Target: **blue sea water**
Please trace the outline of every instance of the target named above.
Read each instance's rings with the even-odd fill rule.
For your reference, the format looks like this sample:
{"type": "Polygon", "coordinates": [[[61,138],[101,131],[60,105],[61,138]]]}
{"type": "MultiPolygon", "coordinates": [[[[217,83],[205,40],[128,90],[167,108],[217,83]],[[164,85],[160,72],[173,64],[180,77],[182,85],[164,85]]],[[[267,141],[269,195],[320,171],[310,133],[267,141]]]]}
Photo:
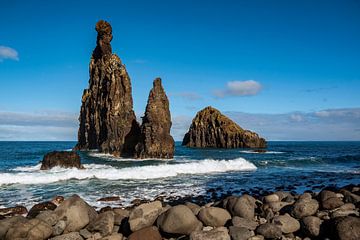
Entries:
{"type": "Polygon", "coordinates": [[[134,198],[153,199],[161,194],[168,197],[203,196],[211,198],[222,194],[261,193],[278,189],[301,192],[305,190],[318,191],[325,186],[343,186],[349,184],[360,184],[360,142],[269,142],[267,152],[259,153],[249,149],[197,149],[184,147],[177,141],[176,146],[175,157],[171,160],[163,160],[149,159],[143,160],[116,158],[109,155],[92,152],[80,152],[86,170],[55,168],[51,170],[41,171],[39,162],[47,152],[55,150],[71,150],[76,142],[0,142],[0,208],[20,205],[31,206],[36,203],[50,199],[56,195],[69,196],[76,193],[95,206],[100,207],[104,204],[95,200],[101,197],[112,196],[119,196],[121,200],[106,205],[127,206],[134,198]]]}

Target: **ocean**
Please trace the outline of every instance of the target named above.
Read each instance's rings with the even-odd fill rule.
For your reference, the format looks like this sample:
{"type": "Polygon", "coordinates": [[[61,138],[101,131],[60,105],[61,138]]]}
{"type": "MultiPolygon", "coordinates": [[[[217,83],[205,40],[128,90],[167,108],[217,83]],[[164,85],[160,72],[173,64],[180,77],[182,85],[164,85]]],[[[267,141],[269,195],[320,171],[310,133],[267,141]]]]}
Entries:
{"type": "Polygon", "coordinates": [[[300,192],[307,190],[312,191],[318,191],[326,186],[342,186],[350,184],[360,184],[360,142],[300,142],[270,141],[266,153],[256,152],[250,149],[198,149],[183,147],[180,142],[176,142],[175,158],[170,160],[147,159],[143,160],[118,158],[96,152],[80,152],[85,170],[54,168],[50,170],[40,171],[40,162],[47,152],[55,150],[70,150],[77,142],[0,142],[0,208],[21,205],[28,207],[40,202],[49,200],[58,195],[66,197],[74,194],[78,194],[93,206],[102,207],[106,205],[117,206],[129,206],[134,199],[153,199],[162,195],[165,199],[174,199],[193,196],[212,200],[218,197],[232,194],[239,195],[243,193],[261,194],[272,191],[281,190],[300,192]],[[97,201],[100,197],[119,196],[120,200],[106,203],[97,201]]]}

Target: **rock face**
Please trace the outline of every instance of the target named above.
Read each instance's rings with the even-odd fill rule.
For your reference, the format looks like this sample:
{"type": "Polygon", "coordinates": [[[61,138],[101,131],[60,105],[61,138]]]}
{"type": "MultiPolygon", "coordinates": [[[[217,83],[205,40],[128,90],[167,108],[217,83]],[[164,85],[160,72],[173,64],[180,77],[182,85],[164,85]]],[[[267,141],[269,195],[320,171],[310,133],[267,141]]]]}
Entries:
{"type": "Polygon", "coordinates": [[[97,45],[93,52],[89,68],[90,72],[89,88],[83,91],[82,102],[79,119],[80,123],[78,134],[78,143],[75,148],[77,150],[89,150],[93,149],[112,154],[116,156],[142,158],[172,158],[174,151],[174,141],[170,134],[171,122],[168,99],[162,86],[160,78],[156,79],[151,90],[142,124],[140,127],[133,110],[132,88],[130,79],[125,67],[118,56],[112,53],[111,43],[112,37],[112,29],[110,24],[105,21],[101,20],[96,24],[97,38],[97,45]]]}
{"type": "Polygon", "coordinates": [[[171,122],[171,117],[169,107],[169,102],[161,82],[161,78],[156,78],[153,83],[153,87],[150,92],[148,100],[144,117],[142,119],[140,142],[136,145],[135,152],[135,157],[142,158],[172,158],[174,153],[174,140],[170,134],[171,122]]]}
{"type": "Polygon", "coordinates": [[[59,167],[68,168],[77,168],[82,169],[83,167],[80,161],[80,157],[76,152],[72,151],[71,152],[65,151],[52,151],[54,152],[47,153],[44,157],[42,161],[41,170],[47,170],[57,166],[59,167]]]}
{"type": "Polygon", "coordinates": [[[138,139],[140,129],[135,116],[133,109],[132,91],[130,79],[126,70],[120,59],[116,54],[112,54],[112,49],[110,43],[112,39],[112,27],[108,22],[101,20],[96,24],[97,38],[97,45],[93,52],[89,68],[90,77],[89,84],[89,88],[84,91],[82,98],[82,104],[79,119],[80,123],[78,135],[78,142],[76,149],[82,150],[97,149],[105,153],[110,153],[119,156],[131,156],[138,139]]]}
{"type": "Polygon", "coordinates": [[[208,147],[219,148],[266,148],[266,141],[257,134],[248,130],[243,129],[229,118],[222,114],[216,109],[209,106],[198,112],[193,120],[188,132],[185,135],[182,144],[191,147],[195,147],[204,148],[208,147]]]}

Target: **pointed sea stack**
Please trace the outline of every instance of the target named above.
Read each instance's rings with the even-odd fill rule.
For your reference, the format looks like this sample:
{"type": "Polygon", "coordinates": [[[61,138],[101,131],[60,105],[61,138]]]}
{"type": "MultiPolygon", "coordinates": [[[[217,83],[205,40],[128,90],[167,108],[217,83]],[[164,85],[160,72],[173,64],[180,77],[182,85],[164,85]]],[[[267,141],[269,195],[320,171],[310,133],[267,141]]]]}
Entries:
{"type": "Polygon", "coordinates": [[[135,157],[140,158],[172,158],[174,154],[174,140],[170,134],[171,122],[171,117],[169,107],[169,102],[161,82],[161,78],[156,78],[153,83],[153,87],[150,92],[146,108],[144,117],[142,118],[141,133],[140,142],[136,146],[135,153],[135,157]]]}
{"type": "Polygon", "coordinates": [[[218,110],[209,106],[198,112],[193,120],[188,132],[185,135],[182,144],[190,147],[207,148],[205,147],[214,148],[266,148],[266,142],[264,138],[262,138],[256,133],[243,129],[229,118],[224,115],[218,110]]]}
{"type": "Polygon", "coordinates": [[[111,41],[113,37],[111,25],[105,21],[101,20],[96,24],[97,38],[97,45],[93,52],[89,68],[90,77],[89,84],[89,88],[84,91],[82,98],[82,103],[79,120],[80,124],[78,134],[78,143],[75,149],[80,150],[85,150],[96,149],[102,152],[112,154],[118,156],[132,156],[140,133],[140,129],[135,116],[133,109],[132,91],[130,79],[126,70],[120,59],[116,54],[112,54],[111,41]]]}

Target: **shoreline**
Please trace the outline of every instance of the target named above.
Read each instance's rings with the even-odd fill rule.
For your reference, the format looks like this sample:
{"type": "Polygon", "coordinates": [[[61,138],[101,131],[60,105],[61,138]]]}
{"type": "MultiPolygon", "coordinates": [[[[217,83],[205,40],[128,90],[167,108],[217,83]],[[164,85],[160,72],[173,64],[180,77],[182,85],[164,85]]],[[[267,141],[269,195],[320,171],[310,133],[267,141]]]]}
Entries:
{"type": "Polygon", "coordinates": [[[286,239],[319,239],[330,236],[330,239],[358,239],[360,235],[360,220],[359,216],[360,200],[360,184],[352,184],[342,187],[328,186],[323,188],[320,192],[305,190],[302,194],[298,194],[294,191],[282,191],[281,186],[270,191],[259,188],[255,188],[245,192],[240,189],[224,194],[218,194],[222,189],[210,188],[206,190],[208,198],[202,195],[198,196],[173,197],[161,194],[152,200],[138,198],[133,200],[131,206],[125,207],[111,207],[111,202],[120,198],[108,196],[99,196],[108,206],[97,209],[89,205],[77,195],[64,199],[61,195],[49,201],[36,204],[29,210],[20,206],[0,209],[0,239],[13,239],[19,237],[30,239],[52,239],[56,240],[75,239],[186,239],[200,240],[205,239],[245,239],[256,240],[277,238],[286,239]]]}

